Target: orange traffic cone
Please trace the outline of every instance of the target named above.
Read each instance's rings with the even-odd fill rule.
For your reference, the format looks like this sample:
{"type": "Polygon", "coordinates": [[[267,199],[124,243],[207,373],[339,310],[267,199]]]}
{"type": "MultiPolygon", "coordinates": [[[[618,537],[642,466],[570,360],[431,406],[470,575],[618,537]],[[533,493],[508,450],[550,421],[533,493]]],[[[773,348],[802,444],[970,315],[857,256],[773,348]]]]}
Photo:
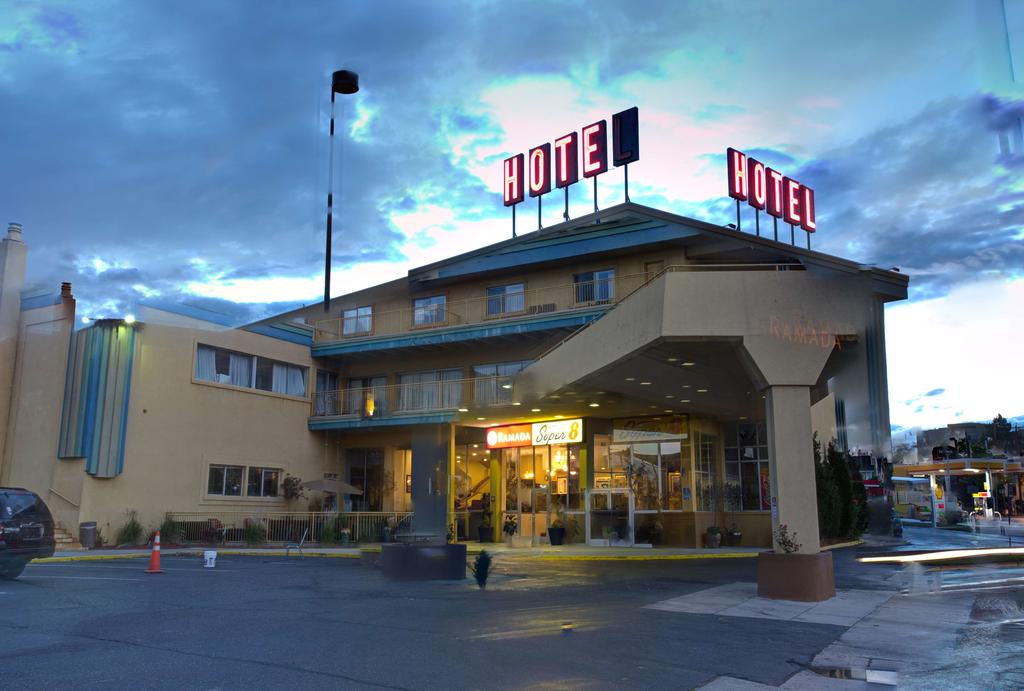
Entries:
{"type": "Polygon", "coordinates": [[[149,564],[145,572],[151,574],[162,573],[160,562],[160,534],[158,530],[154,537],[149,564]]]}

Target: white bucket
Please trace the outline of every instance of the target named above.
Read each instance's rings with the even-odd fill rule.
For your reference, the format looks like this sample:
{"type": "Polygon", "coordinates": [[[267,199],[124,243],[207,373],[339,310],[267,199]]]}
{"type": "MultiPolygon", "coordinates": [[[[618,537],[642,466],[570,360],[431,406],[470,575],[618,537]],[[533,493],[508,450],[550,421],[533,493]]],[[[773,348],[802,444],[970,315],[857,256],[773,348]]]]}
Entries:
{"type": "Polygon", "coordinates": [[[203,551],[204,565],[203,563],[204,568],[214,568],[215,566],[217,556],[217,552],[213,550],[203,551]]]}

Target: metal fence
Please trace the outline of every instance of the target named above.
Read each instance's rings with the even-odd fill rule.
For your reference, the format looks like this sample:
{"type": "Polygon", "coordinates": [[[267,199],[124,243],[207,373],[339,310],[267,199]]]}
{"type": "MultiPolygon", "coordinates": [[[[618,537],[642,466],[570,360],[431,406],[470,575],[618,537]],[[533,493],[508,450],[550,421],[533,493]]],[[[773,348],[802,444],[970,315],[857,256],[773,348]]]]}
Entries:
{"type": "Polygon", "coordinates": [[[325,539],[330,544],[349,542],[388,542],[393,540],[396,533],[408,532],[411,528],[412,512],[274,512],[211,511],[207,512],[167,512],[166,519],[174,523],[177,534],[175,538],[178,542],[209,544],[234,543],[287,543],[300,541],[305,533],[307,542],[318,543],[325,539]]]}

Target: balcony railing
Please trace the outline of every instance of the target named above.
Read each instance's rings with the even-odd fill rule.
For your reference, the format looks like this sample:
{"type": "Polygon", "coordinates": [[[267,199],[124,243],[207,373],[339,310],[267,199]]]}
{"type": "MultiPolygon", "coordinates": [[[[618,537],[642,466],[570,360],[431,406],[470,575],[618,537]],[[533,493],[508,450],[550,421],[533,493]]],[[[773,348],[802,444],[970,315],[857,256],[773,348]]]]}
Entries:
{"type": "Polygon", "coordinates": [[[495,405],[508,405],[514,402],[513,375],[486,377],[445,379],[440,371],[436,381],[352,388],[315,392],[313,416],[352,416],[366,418],[377,418],[395,415],[428,412],[455,411],[464,408],[477,408],[495,405]]]}
{"type": "Polygon", "coordinates": [[[345,318],[339,317],[317,321],[314,325],[314,342],[326,342],[414,332],[453,326],[479,324],[534,315],[566,312],[614,304],[652,278],[654,274],[634,274],[602,279],[447,302],[391,311],[375,312],[370,316],[345,318]]]}

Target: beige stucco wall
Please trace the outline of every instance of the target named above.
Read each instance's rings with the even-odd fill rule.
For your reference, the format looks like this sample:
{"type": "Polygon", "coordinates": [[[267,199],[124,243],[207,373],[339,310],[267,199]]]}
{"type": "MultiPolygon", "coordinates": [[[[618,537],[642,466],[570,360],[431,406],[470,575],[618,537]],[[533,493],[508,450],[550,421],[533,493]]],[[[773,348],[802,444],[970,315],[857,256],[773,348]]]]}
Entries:
{"type": "Polygon", "coordinates": [[[67,478],[57,458],[57,451],[70,331],[74,328],[75,307],[73,298],[66,297],[59,304],[21,312],[13,384],[12,405],[7,427],[4,472],[0,484],[25,487],[37,493],[47,502],[57,521],[67,526],[76,526],[77,510],[81,484],[80,478],[67,478]]]}
{"type": "Polygon", "coordinates": [[[112,537],[124,520],[125,509],[137,510],[141,522],[148,528],[157,528],[167,511],[259,511],[305,509],[304,500],[290,507],[283,499],[213,497],[206,494],[208,468],[211,463],[278,468],[307,480],[321,478],[324,471],[323,451],[307,428],[312,370],[308,347],[238,330],[213,331],[141,324],[133,372],[123,474],[111,479],[86,478],[82,494],[81,520],[97,521],[105,536],[112,537]],[[306,398],[298,399],[277,394],[196,381],[193,372],[196,346],[199,342],[274,359],[310,368],[306,398]]]}

